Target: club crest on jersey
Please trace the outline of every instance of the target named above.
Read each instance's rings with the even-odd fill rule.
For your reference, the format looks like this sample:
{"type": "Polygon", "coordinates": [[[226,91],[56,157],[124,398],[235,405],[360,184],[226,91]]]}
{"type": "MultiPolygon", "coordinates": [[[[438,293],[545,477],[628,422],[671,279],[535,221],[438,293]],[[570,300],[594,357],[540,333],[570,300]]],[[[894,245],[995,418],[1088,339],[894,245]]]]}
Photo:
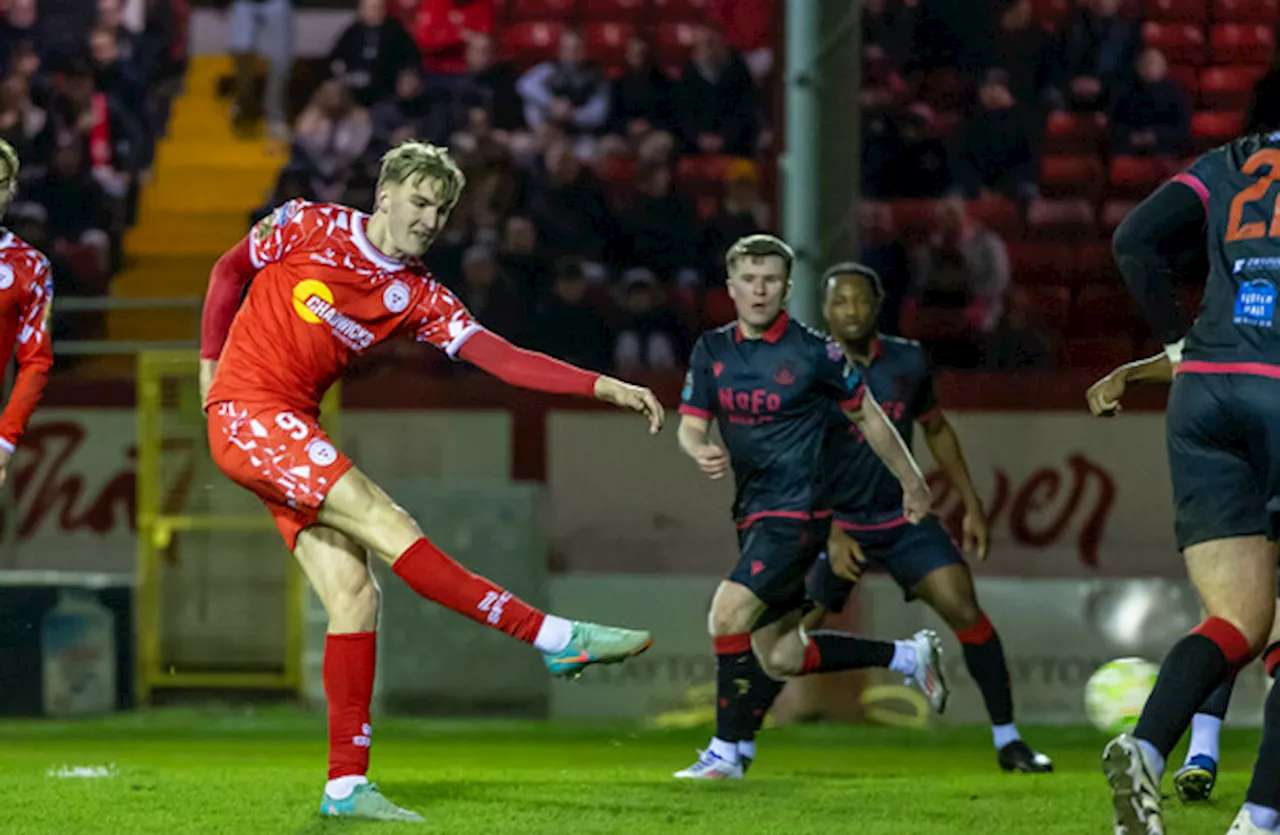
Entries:
{"type": "Polygon", "coordinates": [[[0,290],[6,290],[13,286],[15,279],[15,274],[11,266],[0,262],[0,290]]]}
{"type": "Polygon", "coordinates": [[[790,366],[784,365],[777,370],[773,375],[773,379],[778,385],[788,386],[796,383],[796,375],[790,366]]]}
{"type": "Polygon", "coordinates": [[[309,459],[315,466],[324,467],[331,465],[337,460],[337,452],[334,446],[330,443],[326,441],[318,439],[314,439],[308,446],[306,451],[309,459]]]}
{"type": "Polygon", "coordinates": [[[410,298],[410,290],[403,282],[394,281],[384,289],[383,302],[388,311],[399,314],[408,308],[410,298]]]}
{"type": "Polygon", "coordinates": [[[334,307],[334,297],[330,288],[322,282],[310,279],[298,282],[293,289],[293,307],[298,316],[309,324],[328,324],[333,334],[346,344],[356,350],[364,350],[375,342],[374,334],[352,318],[341,313],[334,307]]]}

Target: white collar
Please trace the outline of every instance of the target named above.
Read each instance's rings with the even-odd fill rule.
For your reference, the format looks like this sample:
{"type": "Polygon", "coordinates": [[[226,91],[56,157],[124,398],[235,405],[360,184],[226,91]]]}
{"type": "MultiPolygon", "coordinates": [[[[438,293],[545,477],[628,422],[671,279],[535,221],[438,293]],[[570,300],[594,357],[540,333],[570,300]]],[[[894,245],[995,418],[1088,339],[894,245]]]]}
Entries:
{"type": "Polygon", "coordinates": [[[352,236],[357,249],[370,261],[388,271],[397,271],[405,268],[401,261],[392,258],[379,251],[366,237],[365,226],[369,216],[359,212],[353,212],[352,236]]]}

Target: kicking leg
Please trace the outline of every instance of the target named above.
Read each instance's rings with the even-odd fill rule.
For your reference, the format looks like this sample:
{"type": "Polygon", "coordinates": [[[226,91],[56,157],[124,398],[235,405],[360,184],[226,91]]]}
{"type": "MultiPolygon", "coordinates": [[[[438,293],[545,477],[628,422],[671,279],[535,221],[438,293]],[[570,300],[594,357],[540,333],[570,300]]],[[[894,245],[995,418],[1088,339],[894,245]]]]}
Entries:
{"type": "Polygon", "coordinates": [[[1179,798],[1184,802],[1200,802],[1208,800],[1216,781],[1217,766],[1219,758],[1219,740],[1222,724],[1228,709],[1236,675],[1232,673],[1207,698],[1197,710],[1191,721],[1191,738],[1184,764],[1174,775],[1174,787],[1179,798]]]}
{"type": "Polygon", "coordinates": [[[553,675],[576,677],[589,664],[617,662],[646,650],[651,642],[649,633],[571,621],[541,612],[486,578],[469,571],[442,552],[423,535],[416,522],[383,491],[353,466],[334,483],[318,513],[320,523],[338,530],[388,562],[399,577],[422,596],[482,624],[504,632],[539,649],[553,675]]]}
{"type": "Polygon", "coordinates": [[[967,669],[980,691],[992,723],[993,741],[1002,770],[1029,773],[1045,773],[1053,770],[1052,762],[1045,755],[1035,752],[1022,740],[1015,724],[1010,679],[1006,659],[998,633],[978,603],[969,566],[961,562],[936,569],[925,576],[912,590],[913,595],[927,603],[948,625],[960,641],[967,669]]]}
{"type": "Polygon", "coordinates": [[[376,655],[376,631],[380,594],[367,565],[365,550],[336,530],[314,525],[298,533],[294,553],[329,617],[322,674],[328,705],[329,747],[329,772],[320,811],[327,816],[418,822],[424,820],[417,814],[394,805],[367,782],[371,740],[370,705],[373,692],[376,655]]]}

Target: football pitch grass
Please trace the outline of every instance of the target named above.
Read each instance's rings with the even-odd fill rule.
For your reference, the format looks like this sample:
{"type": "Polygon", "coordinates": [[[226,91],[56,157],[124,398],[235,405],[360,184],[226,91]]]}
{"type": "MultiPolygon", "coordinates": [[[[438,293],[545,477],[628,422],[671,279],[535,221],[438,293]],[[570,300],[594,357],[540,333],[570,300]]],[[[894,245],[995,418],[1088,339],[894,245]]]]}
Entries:
{"type": "MultiPolygon", "coordinates": [[[[372,776],[391,799],[426,815],[426,825],[325,821],[317,815],[325,767],[324,718],[289,708],[169,709],[80,722],[0,721],[0,834],[80,835],[350,833],[405,831],[531,835],[538,833],[882,833],[1030,833],[1044,835],[1111,832],[1106,788],[1097,766],[1104,736],[1085,728],[1022,728],[1030,743],[1054,757],[1059,772],[1051,775],[1008,775],[998,772],[986,728],[950,728],[918,731],[865,726],[809,725],[767,730],[759,737],[759,760],[746,782],[689,784],[672,780],[671,772],[690,763],[710,730],[648,730],[632,725],[516,722],[501,720],[375,720],[372,776]],[[99,769],[99,777],[57,776],[74,768],[99,769]]],[[[1224,770],[1211,806],[1184,807],[1174,797],[1166,800],[1168,831],[1174,835],[1223,835],[1242,801],[1259,733],[1228,730],[1224,735],[1224,770]]]]}

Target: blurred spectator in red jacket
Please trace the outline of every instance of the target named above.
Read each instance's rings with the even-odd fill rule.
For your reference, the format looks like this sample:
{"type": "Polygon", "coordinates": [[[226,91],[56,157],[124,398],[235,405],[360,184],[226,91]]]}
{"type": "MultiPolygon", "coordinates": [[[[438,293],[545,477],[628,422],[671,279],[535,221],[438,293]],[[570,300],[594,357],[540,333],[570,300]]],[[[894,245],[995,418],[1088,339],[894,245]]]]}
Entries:
{"type": "Polygon", "coordinates": [[[730,47],[740,51],[754,79],[759,83],[768,76],[774,64],[774,31],[781,31],[781,21],[777,0],[710,0],[709,18],[720,26],[730,47]]]}
{"type": "Polygon", "coordinates": [[[432,73],[462,74],[467,70],[466,49],[469,40],[476,34],[487,34],[493,31],[495,12],[495,0],[422,0],[414,28],[414,36],[423,54],[426,69],[432,73]]]}

